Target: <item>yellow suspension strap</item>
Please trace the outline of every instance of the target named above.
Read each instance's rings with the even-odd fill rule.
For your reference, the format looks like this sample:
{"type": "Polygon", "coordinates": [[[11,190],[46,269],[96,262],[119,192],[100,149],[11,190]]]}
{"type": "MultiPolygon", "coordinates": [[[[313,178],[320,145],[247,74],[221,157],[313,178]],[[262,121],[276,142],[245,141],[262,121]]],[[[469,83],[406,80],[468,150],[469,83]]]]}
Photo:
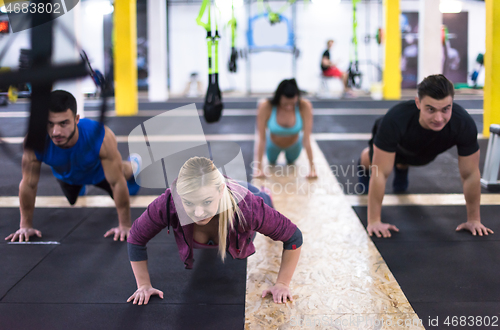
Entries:
{"type": "Polygon", "coordinates": [[[231,53],[229,61],[228,66],[229,71],[235,73],[237,72],[237,66],[238,52],[237,52],[235,43],[236,37],[236,32],[237,22],[234,13],[234,0],[232,2],[232,17],[230,21],[228,22],[228,26],[230,26],[231,30],[231,53]]]}
{"type": "Polygon", "coordinates": [[[209,82],[205,98],[204,107],[203,106],[205,120],[209,123],[217,122],[220,118],[222,114],[223,106],[221,95],[221,93],[218,82],[218,41],[220,37],[218,33],[217,19],[215,22],[216,27],[214,36],[212,36],[211,27],[210,4],[210,0],[203,0],[199,14],[196,20],[197,24],[205,28],[207,35],[208,67],[209,74],[208,79],[209,82]],[[205,12],[207,10],[208,22],[204,24],[201,20],[205,12]],[[214,52],[214,61],[212,61],[212,51],[213,45],[215,49],[214,52]]]}
{"type": "Polygon", "coordinates": [[[357,26],[358,25],[357,20],[357,5],[361,0],[352,0],[353,8],[353,35],[352,44],[354,48],[354,61],[350,61],[348,72],[348,86],[354,88],[361,88],[362,80],[362,74],[359,69],[358,52],[357,26]]]}

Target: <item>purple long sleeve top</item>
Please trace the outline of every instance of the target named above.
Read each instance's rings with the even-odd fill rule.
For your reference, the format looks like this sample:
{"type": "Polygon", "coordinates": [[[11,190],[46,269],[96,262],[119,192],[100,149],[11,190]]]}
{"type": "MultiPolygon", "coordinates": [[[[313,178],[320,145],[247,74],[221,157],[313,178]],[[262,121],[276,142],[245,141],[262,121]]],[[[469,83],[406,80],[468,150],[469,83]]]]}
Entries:
{"type": "MultiPolygon", "coordinates": [[[[240,219],[234,223],[235,230],[229,230],[227,240],[227,250],[233,258],[243,259],[256,252],[252,240],[254,232],[258,232],[267,236],[276,241],[286,241],[290,239],[298,227],[279,212],[265,204],[262,198],[248,192],[245,197],[238,205],[244,217],[245,222],[240,219]]],[[[172,227],[178,248],[180,257],[187,269],[192,269],[193,260],[193,237],[194,223],[181,226],[173,199],[179,196],[168,187],[165,192],[153,201],[146,210],[133,224],[127,241],[132,244],[143,246],[163,229],[167,227],[172,227]],[[169,214],[167,214],[167,200],[169,200],[169,214]],[[167,197],[172,194],[171,198],[167,197]]],[[[235,183],[229,182],[228,187],[241,193],[247,189],[235,183]]]]}

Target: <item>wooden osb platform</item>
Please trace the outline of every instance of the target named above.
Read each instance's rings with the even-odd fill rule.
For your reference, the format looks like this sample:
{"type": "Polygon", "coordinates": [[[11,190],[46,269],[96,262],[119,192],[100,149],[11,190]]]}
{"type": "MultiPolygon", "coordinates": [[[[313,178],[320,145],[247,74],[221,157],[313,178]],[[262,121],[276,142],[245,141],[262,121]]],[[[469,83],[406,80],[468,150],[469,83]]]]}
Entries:
{"type": "MultiPolygon", "coordinates": [[[[282,244],[259,234],[254,241],[257,252],[248,259],[245,322],[245,329],[401,329],[423,329],[416,314],[350,205],[339,186],[317,144],[313,141],[313,151],[318,174],[318,180],[309,180],[305,178],[308,172],[308,161],[304,150],[294,166],[278,165],[269,169],[270,176],[263,180],[257,179],[252,182],[259,187],[265,184],[273,193],[273,199],[276,209],[293,221],[301,229],[304,239],[300,259],[291,284],[294,304],[275,304],[269,294],[265,299],[261,298],[262,291],[276,281],[281,259],[282,244]]],[[[284,158],[280,158],[277,164],[285,164],[284,158]]]]}

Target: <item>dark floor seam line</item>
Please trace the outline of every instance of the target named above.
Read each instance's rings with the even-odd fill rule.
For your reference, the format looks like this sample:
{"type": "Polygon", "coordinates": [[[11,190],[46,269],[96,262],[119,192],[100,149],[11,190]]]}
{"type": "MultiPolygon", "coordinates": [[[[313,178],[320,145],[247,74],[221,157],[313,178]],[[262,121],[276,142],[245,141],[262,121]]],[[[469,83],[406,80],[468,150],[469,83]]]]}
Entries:
{"type": "Polygon", "coordinates": [[[2,303],[2,301],[15,286],[16,286],[27,276],[46,258],[56,249],[58,248],[58,245],[56,245],[37,263],[24,275],[13,285],[12,285],[0,299],[0,303],[2,303]]]}
{"type": "MultiPolygon", "coordinates": [[[[0,297],[0,303],[2,303],[2,301],[9,293],[16,286],[26,277],[43,261],[56,249],[61,245],[56,245],[44,256],[43,256],[41,260],[37,263],[30,269],[29,269],[27,273],[20,278],[15,284],[10,287],[2,297],[0,297]]],[[[84,221],[90,216],[93,212],[87,216],[83,219],[72,229],[71,229],[69,233],[60,239],[60,243],[84,221]]]]}
{"type": "Polygon", "coordinates": [[[92,212],[88,215],[85,217],[80,221],[71,229],[70,230],[67,234],[60,239],[61,244],[70,234],[71,234],[85,221],[92,215],[96,212],[96,208],[86,208],[88,209],[92,209],[92,212]]]}
{"type": "MultiPolygon", "coordinates": [[[[1,302],[0,300],[0,305],[4,304],[7,305],[17,304],[22,305],[123,305],[132,304],[127,302],[121,303],[79,303],[75,302],[67,303],[36,302],[1,302]]],[[[200,303],[163,303],[159,302],[161,303],[150,304],[150,306],[159,305],[180,305],[178,306],[187,305],[196,305],[217,306],[236,306],[245,305],[245,302],[239,303],[222,303],[218,304],[200,303]]],[[[143,305],[137,305],[140,306],[145,306],[143,305]]]]}

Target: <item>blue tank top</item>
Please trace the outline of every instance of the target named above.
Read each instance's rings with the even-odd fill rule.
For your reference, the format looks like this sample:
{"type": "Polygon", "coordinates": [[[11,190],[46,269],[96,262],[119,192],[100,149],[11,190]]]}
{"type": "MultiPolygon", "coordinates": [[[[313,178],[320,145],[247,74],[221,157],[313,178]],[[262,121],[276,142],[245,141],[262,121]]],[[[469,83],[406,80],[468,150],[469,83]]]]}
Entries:
{"type": "Polygon", "coordinates": [[[75,145],[70,148],[61,148],[56,146],[47,134],[46,138],[45,149],[44,153],[34,152],[38,160],[45,163],[50,166],[55,177],[69,184],[75,185],[96,184],[106,179],[99,155],[105,132],[104,126],[96,121],[84,118],[79,121],[78,125],[78,139],[75,145]]]}
{"type": "Polygon", "coordinates": [[[267,122],[267,126],[269,129],[270,133],[277,135],[284,136],[289,136],[298,134],[302,129],[303,124],[301,116],[298,107],[295,107],[295,111],[296,121],[294,126],[289,128],[281,126],[277,123],[277,108],[273,107],[271,116],[267,122]]]}

